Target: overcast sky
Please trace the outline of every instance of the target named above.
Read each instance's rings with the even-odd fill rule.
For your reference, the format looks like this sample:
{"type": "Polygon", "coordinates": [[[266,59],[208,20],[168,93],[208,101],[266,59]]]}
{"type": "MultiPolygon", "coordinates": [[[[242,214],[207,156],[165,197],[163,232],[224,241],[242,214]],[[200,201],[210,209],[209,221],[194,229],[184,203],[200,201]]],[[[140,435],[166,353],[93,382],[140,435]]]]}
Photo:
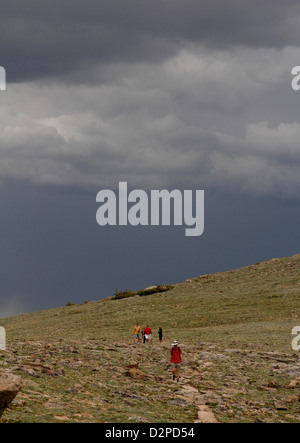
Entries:
{"type": "Polygon", "coordinates": [[[291,69],[300,63],[300,4],[293,0],[138,0],[0,0],[0,65],[6,69],[7,89],[0,94],[0,317],[65,305],[68,301],[79,303],[112,295],[116,288],[137,290],[155,284],[174,283],[203,274],[232,269],[272,258],[299,253],[300,137],[300,92],[291,88],[291,69]],[[201,237],[185,237],[183,227],[109,227],[100,227],[96,222],[96,195],[100,189],[117,189],[119,181],[127,181],[129,189],[203,189],[205,193],[205,231],[201,237]]]}

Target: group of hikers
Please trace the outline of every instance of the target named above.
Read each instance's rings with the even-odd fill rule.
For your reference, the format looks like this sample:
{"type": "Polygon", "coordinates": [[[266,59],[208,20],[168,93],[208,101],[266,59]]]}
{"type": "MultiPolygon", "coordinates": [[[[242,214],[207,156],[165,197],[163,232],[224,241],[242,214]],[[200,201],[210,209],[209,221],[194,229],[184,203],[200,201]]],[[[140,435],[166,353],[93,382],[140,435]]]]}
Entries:
{"type": "MultiPolygon", "coordinates": [[[[137,343],[142,341],[143,343],[150,342],[152,337],[152,331],[148,324],[145,328],[141,328],[139,324],[137,323],[134,328],[133,332],[135,335],[136,341],[137,343]]],[[[162,329],[163,328],[159,327],[158,332],[159,337],[159,341],[161,342],[163,341],[162,336],[162,329]]]]}
{"type": "MultiPolygon", "coordinates": [[[[182,361],[182,351],[176,339],[171,345],[169,363],[172,369],[173,380],[177,379],[177,382],[179,382],[180,376],[179,374],[182,361]]],[[[137,322],[133,330],[136,339],[136,343],[143,342],[143,343],[150,342],[152,338],[152,331],[148,324],[145,328],[141,328],[137,322]]],[[[162,343],[163,341],[162,327],[158,327],[158,332],[159,342],[162,343]]]]}

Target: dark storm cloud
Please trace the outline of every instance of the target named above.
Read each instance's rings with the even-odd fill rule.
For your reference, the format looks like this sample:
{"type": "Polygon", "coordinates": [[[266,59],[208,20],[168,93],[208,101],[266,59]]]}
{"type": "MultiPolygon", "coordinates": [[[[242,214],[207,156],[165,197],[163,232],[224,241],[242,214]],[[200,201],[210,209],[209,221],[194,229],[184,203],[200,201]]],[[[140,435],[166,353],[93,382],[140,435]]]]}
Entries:
{"type": "Polygon", "coordinates": [[[282,48],[287,45],[297,45],[300,41],[298,26],[299,8],[296,1],[252,0],[243,1],[237,0],[226,1],[220,0],[159,0],[154,1],[130,0],[103,1],[93,0],[84,1],[74,0],[45,0],[41,2],[34,0],[12,1],[0,1],[1,16],[0,21],[1,43],[0,60],[10,73],[10,81],[19,81],[47,76],[61,76],[97,63],[105,64],[120,61],[158,62],[173,55],[181,48],[189,44],[199,44],[214,47],[238,46],[282,48]]]}
{"type": "Polygon", "coordinates": [[[24,182],[8,180],[0,189],[0,233],[0,318],[4,316],[65,305],[68,301],[78,303],[112,296],[116,288],[138,290],[151,285],[179,282],[203,274],[236,268],[274,257],[298,253],[298,224],[300,209],[298,204],[275,199],[261,199],[209,191],[206,195],[205,235],[198,237],[186,238],[182,226],[158,227],[101,227],[96,224],[95,214],[96,204],[94,196],[96,192],[83,192],[77,188],[37,187],[24,182]]]}
{"type": "MultiPolygon", "coordinates": [[[[179,179],[183,186],[216,187],[253,194],[299,198],[300,182],[298,144],[300,125],[295,119],[296,95],[290,86],[290,73],[287,69],[299,55],[298,48],[286,48],[282,50],[241,48],[237,51],[220,50],[210,51],[196,49],[182,50],[174,57],[163,63],[151,66],[140,63],[116,63],[107,69],[107,76],[114,80],[107,84],[80,85],[56,83],[13,84],[1,97],[0,117],[0,172],[2,179],[22,179],[37,184],[113,187],[121,180],[129,181],[132,186],[145,188],[174,187],[179,179]],[[280,96],[280,107],[271,101],[280,96]],[[280,116],[278,110],[284,105],[285,112],[280,116]]],[[[98,77],[96,68],[92,75],[98,77]]]]}

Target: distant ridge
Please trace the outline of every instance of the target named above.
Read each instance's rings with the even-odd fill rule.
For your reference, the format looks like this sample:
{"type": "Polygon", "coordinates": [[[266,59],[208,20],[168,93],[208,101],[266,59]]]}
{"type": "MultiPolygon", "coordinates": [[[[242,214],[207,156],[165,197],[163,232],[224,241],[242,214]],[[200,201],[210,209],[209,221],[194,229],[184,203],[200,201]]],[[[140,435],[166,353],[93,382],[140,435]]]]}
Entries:
{"type": "Polygon", "coordinates": [[[163,293],[150,294],[142,297],[137,295],[126,300],[111,301],[112,294],[107,294],[107,297],[96,301],[88,301],[81,304],[69,303],[65,306],[38,312],[20,315],[1,320],[1,325],[6,327],[7,331],[15,337],[53,337],[62,338],[96,335],[102,335],[102,330],[114,337],[119,337],[118,328],[122,330],[131,330],[131,325],[138,320],[142,323],[147,321],[168,328],[174,324],[186,331],[190,328],[200,328],[226,324],[235,324],[263,319],[297,318],[300,298],[300,253],[289,257],[274,258],[258,263],[233,270],[211,274],[200,275],[172,285],[173,289],[163,293]],[[73,327],[80,324],[79,330],[73,327]]]}

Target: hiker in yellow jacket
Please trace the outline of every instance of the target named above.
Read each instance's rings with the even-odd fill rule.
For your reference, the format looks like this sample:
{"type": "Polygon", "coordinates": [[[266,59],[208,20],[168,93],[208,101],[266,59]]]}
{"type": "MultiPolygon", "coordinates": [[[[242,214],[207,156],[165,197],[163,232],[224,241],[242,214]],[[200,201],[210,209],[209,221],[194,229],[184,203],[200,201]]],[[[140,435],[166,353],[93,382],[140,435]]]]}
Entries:
{"type": "Polygon", "coordinates": [[[136,325],[134,328],[133,332],[135,335],[136,339],[136,343],[140,342],[141,340],[141,328],[137,322],[136,325]]]}

